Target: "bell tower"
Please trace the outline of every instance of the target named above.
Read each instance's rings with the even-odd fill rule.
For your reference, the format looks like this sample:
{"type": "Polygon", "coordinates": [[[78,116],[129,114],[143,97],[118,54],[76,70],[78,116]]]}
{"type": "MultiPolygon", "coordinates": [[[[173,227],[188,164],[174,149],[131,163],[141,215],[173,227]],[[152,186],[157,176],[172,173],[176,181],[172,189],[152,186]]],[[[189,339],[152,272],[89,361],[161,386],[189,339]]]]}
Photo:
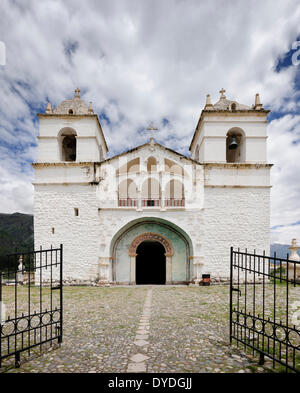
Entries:
{"type": "Polygon", "coordinates": [[[191,154],[191,158],[202,163],[266,163],[266,145],[267,135],[266,131],[268,110],[265,110],[260,102],[259,94],[256,94],[255,100],[255,104],[251,107],[241,104],[236,101],[228,100],[225,95],[225,90],[221,88],[219,101],[213,105],[209,94],[206,98],[206,104],[201,113],[190,148],[191,154]]]}
{"type": "MultiPolygon", "coordinates": [[[[255,250],[259,252],[268,251],[270,244],[270,171],[272,165],[267,163],[267,116],[269,112],[263,108],[258,94],[256,94],[254,105],[251,107],[226,98],[224,89],[221,88],[219,101],[212,105],[210,95],[207,95],[206,104],[201,113],[190,147],[191,158],[202,164],[204,175],[204,195],[203,218],[205,229],[202,246],[204,259],[217,267],[221,279],[225,274],[228,263],[228,251],[231,246],[255,250]]],[[[210,266],[203,266],[203,271],[210,274],[210,266]]]]}
{"type": "Polygon", "coordinates": [[[88,106],[80,97],[80,90],[76,88],[75,94],[73,99],[65,100],[54,109],[49,102],[45,113],[39,115],[40,130],[38,140],[38,163],[71,162],[100,162],[105,159],[108,149],[98,117],[93,111],[92,102],[88,106]]]}
{"type": "Polygon", "coordinates": [[[98,213],[99,203],[99,185],[101,178],[101,166],[106,157],[108,149],[98,116],[94,112],[92,104],[87,105],[80,97],[80,90],[76,88],[74,98],[61,102],[54,110],[49,102],[45,113],[38,115],[40,126],[38,140],[38,154],[37,161],[33,163],[34,173],[34,241],[37,248],[41,245],[46,248],[55,247],[64,244],[64,280],[71,283],[74,276],[80,280],[88,280],[92,277],[97,277],[99,267],[98,262],[97,249],[100,230],[98,213]],[[76,255],[77,263],[73,263],[76,255]]]}

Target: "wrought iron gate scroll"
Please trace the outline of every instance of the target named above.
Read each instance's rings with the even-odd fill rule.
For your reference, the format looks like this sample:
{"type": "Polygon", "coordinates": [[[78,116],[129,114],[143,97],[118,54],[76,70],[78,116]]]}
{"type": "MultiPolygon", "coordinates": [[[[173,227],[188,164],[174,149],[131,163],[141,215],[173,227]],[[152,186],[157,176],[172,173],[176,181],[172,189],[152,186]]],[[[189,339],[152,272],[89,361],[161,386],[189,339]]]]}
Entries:
{"type": "Polygon", "coordinates": [[[63,246],[43,250],[24,252],[17,252],[7,256],[6,269],[0,270],[0,308],[1,312],[0,325],[0,367],[8,364],[13,357],[15,368],[20,366],[21,354],[26,352],[29,356],[38,347],[41,351],[45,343],[51,344],[56,340],[61,344],[63,335],[63,246]]]}
{"type": "Polygon", "coordinates": [[[276,257],[276,252],[273,257],[251,253],[231,248],[230,263],[230,342],[234,342],[245,349],[251,350],[253,354],[258,353],[260,358],[260,364],[264,364],[264,357],[271,358],[274,368],[277,363],[283,366],[285,371],[300,372],[300,336],[299,323],[293,317],[297,303],[297,295],[300,301],[299,294],[300,281],[298,277],[300,266],[299,262],[289,260],[289,256],[285,259],[276,257]]]}

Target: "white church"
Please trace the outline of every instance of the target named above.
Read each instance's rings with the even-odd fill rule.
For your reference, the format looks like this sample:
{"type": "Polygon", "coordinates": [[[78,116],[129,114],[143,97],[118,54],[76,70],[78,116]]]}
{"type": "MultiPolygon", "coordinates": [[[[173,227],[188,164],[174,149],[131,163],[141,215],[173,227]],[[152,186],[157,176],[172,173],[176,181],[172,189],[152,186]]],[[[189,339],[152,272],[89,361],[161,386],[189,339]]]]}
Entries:
{"type": "Polygon", "coordinates": [[[157,143],[152,136],[149,142],[107,159],[108,148],[98,116],[80,97],[80,90],[76,88],[74,98],[63,102],[54,109],[49,103],[45,113],[39,114],[38,159],[33,165],[35,174],[34,187],[34,227],[35,247],[64,246],[64,258],[63,273],[65,282],[71,284],[105,285],[120,284],[177,284],[200,283],[203,274],[210,274],[213,281],[228,281],[230,268],[229,259],[231,246],[258,251],[269,250],[270,206],[270,170],[272,165],[267,162],[266,150],[267,138],[266,128],[268,111],[264,109],[257,93],[254,105],[250,107],[227,99],[222,88],[218,103],[212,104],[208,94],[189,148],[190,158],[157,143]]]}

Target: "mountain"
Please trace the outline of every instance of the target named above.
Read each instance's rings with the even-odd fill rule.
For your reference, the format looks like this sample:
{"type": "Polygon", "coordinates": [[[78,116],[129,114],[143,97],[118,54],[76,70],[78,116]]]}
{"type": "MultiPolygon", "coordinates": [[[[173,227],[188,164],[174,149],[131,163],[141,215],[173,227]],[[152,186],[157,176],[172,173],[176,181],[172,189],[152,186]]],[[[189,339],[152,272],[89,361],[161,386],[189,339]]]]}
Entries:
{"type": "Polygon", "coordinates": [[[22,250],[29,248],[32,249],[33,247],[33,215],[24,214],[20,213],[8,214],[4,214],[0,213],[0,265],[2,265],[5,259],[4,255],[15,252],[15,249],[22,250]]]}
{"type": "MultiPolygon", "coordinates": [[[[287,254],[290,254],[290,250],[289,249],[290,245],[274,243],[274,244],[271,245],[271,256],[275,255],[274,254],[275,251],[278,258],[286,259],[287,258],[287,254]]],[[[300,257],[300,250],[298,250],[298,253],[300,257]]]]}

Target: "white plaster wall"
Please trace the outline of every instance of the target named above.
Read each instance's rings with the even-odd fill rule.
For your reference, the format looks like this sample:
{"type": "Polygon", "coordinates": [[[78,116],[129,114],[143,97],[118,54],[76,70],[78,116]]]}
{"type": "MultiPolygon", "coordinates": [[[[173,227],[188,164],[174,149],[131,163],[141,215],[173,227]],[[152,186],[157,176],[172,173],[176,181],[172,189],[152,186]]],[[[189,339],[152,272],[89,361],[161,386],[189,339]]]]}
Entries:
{"type": "Polygon", "coordinates": [[[266,162],[267,160],[267,152],[266,137],[260,137],[262,138],[255,137],[251,137],[253,138],[247,138],[246,149],[246,162],[266,162]]]}
{"type": "Polygon", "coordinates": [[[61,161],[60,158],[60,153],[58,141],[57,137],[40,137],[42,136],[38,137],[38,157],[37,162],[57,162],[61,161]]]}
{"type": "MultiPolygon", "coordinates": [[[[51,246],[58,247],[62,243],[64,247],[64,257],[63,272],[65,280],[74,279],[83,280],[96,280],[98,273],[98,265],[99,243],[101,232],[100,223],[98,217],[98,203],[96,197],[95,186],[87,185],[47,185],[49,186],[35,185],[34,208],[34,223],[35,249],[39,249],[40,245],[45,249],[51,246]],[[74,212],[74,208],[79,208],[79,216],[75,216],[74,212]],[[56,229],[53,235],[51,229],[56,229]]],[[[46,272],[43,272],[43,277],[46,278],[46,272]]]]}
{"type": "Polygon", "coordinates": [[[230,271],[230,247],[253,250],[260,254],[264,249],[269,255],[270,241],[269,235],[270,229],[270,188],[217,188],[205,187],[205,198],[204,219],[205,231],[203,241],[203,248],[204,260],[203,273],[209,273],[216,277],[229,277],[230,271]]]}
{"type": "Polygon", "coordinates": [[[35,165],[35,184],[67,184],[89,182],[95,181],[98,177],[97,174],[98,170],[97,166],[94,170],[94,163],[84,163],[80,164],[71,162],[67,162],[65,163],[61,163],[39,164],[35,165]]]}
{"type": "Polygon", "coordinates": [[[226,163],[226,137],[204,137],[202,145],[203,147],[203,161],[204,163],[209,162],[213,162],[226,163]]]}
{"type": "Polygon", "coordinates": [[[270,166],[265,164],[258,165],[242,164],[233,164],[205,164],[205,170],[204,168],[205,178],[205,186],[238,186],[269,187],[270,185],[270,166]]]}
{"type": "Polygon", "coordinates": [[[96,138],[94,137],[80,137],[80,136],[76,138],[77,140],[77,152],[76,161],[80,162],[91,161],[96,161],[96,162],[100,161],[100,149],[96,138]]]}

